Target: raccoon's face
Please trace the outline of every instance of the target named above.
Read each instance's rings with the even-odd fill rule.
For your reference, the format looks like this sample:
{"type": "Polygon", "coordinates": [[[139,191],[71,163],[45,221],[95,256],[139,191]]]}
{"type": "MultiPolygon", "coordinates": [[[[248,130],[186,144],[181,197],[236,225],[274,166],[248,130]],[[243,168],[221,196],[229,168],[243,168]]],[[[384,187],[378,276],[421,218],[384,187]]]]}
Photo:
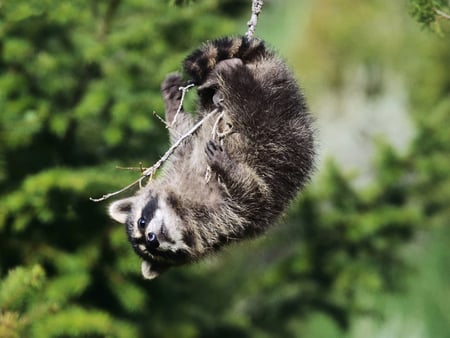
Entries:
{"type": "Polygon", "coordinates": [[[186,226],[183,221],[171,206],[168,198],[162,194],[151,193],[146,193],[117,201],[111,204],[109,211],[110,216],[117,221],[126,225],[128,237],[136,253],[143,259],[142,268],[142,272],[145,278],[151,279],[156,277],[164,270],[172,265],[181,264],[189,260],[189,249],[184,240],[185,238],[186,226]]]}

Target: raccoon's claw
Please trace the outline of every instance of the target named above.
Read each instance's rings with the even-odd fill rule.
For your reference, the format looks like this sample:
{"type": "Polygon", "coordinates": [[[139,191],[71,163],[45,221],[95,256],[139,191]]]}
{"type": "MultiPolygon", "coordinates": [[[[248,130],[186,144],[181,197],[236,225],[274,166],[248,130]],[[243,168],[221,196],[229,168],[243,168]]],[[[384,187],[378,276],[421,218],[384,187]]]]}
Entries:
{"type": "Polygon", "coordinates": [[[218,91],[213,95],[213,102],[216,107],[221,107],[223,106],[224,96],[222,92],[218,91]]]}
{"type": "Polygon", "coordinates": [[[215,141],[211,140],[207,143],[205,150],[207,157],[207,163],[213,170],[221,172],[227,164],[230,163],[230,158],[227,152],[223,148],[222,146],[215,141]]]}

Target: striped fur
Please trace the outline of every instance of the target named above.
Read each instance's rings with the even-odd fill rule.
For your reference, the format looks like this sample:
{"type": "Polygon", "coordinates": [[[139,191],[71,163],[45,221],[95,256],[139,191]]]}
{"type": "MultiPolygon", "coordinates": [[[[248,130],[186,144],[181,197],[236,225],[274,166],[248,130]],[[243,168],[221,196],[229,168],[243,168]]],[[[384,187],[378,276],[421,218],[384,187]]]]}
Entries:
{"type": "Polygon", "coordinates": [[[183,65],[186,72],[194,84],[199,85],[203,83],[208,75],[214,68],[218,62],[228,59],[235,58],[240,58],[244,63],[256,62],[258,58],[263,57],[272,52],[267,51],[262,40],[254,39],[249,40],[245,37],[235,38],[229,37],[225,37],[203,44],[203,46],[196,50],[185,59],[183,65]]]}

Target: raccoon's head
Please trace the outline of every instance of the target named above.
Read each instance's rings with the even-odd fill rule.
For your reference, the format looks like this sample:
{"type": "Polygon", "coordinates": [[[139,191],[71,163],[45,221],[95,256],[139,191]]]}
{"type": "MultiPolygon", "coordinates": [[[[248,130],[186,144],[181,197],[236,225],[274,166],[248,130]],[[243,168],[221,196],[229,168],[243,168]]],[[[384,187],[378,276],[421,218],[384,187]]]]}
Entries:
{"type": "Polygon", "coordinates": [[[189,261],[190,253],[190,247],[185,243],[186,233],[186,225],[173,207],[170,198],[161,193],[145,192],[132,197],[123,199],[112,203],[109,208],[109,213],[111,217],[117,221],[126,225],[128,237],[135,251],[143,260],[141,268],[143,276],[148,279],[153,279],[170,266],[182,264],[189,261]]]}

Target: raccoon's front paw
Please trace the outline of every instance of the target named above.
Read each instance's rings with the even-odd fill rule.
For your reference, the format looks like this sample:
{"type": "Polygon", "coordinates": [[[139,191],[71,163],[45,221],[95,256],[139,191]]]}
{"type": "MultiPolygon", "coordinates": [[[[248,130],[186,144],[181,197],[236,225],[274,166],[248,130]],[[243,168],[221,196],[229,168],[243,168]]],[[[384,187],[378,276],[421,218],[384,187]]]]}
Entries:
{"type": "Polygon", "coordinates": [[[178,103],[181,99],[182,93],[179,89],[183,84],[182,78],[178,73],[173,73],[166,76],[165,80],[161,83],[161,92],[165,102],[168,103],[178,103]]]}
{"type": "Polygon", "coordinates": [[[213,171],[220,173],[225,173],[232,162],[231,158],[228,154],[219,143],[211,139],[207,144],[205,150],[207,157],[207,162],[213,171]]]}

